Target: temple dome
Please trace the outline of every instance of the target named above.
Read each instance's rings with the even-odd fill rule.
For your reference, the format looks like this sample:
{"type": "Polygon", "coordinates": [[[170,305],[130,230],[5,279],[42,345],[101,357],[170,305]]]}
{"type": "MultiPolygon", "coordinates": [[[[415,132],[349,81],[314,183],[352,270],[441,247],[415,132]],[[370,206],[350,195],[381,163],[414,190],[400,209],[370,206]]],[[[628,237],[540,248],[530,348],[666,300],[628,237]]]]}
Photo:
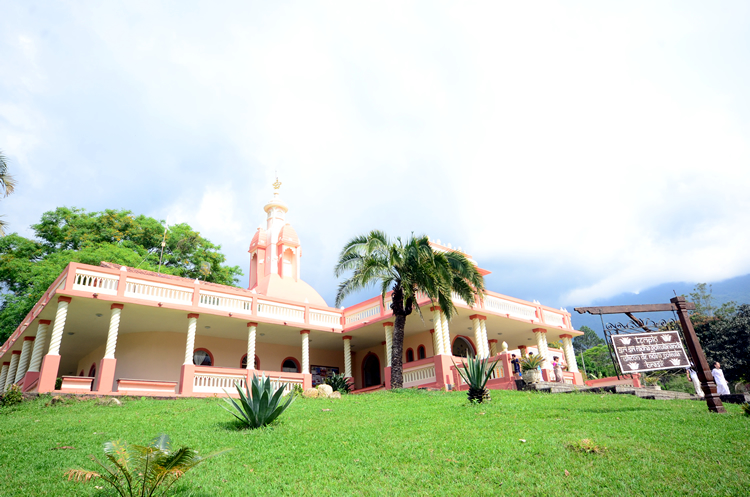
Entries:
{"type": "Polygon", "coordinates": [[[287,223],[282,228],[279,234],[279,238],[278,243],[291,246],[300,246],[300,241],[298,236],[291,224],[287,223]]]}
{"type": "Polygon", "coordinates": [[[302,303],[306,303],[318,306],[328,307],[325,301],[313,287],[301,280],[296,280],[292,278],[286,278],[282,277],[277,274],[270,274],[263,277],[256,286],[252,288],[257,294],[264,295],[270,297],[302,303]]]}
{"type": "Polygon", "coordinates": [[[251,241],[249,251],[251,252],[258,247],[265,247],[267,244],[267,234],[266,230],[261,227],[259,227],[253,237],[251,241]]]}

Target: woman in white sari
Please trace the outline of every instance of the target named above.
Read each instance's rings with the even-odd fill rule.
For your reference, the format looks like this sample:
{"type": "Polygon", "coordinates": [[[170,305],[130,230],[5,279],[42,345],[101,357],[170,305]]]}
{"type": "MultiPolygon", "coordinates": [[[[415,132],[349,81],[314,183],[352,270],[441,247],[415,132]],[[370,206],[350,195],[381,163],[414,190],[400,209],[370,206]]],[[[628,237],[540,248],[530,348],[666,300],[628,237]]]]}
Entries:
{"type": "Polygon", "coordinates": [[[721,369],[719,361],[714,363],[714,368],[712,371],[712,375],[717,386],[717,394],[722,395],[729,395],[730,393],[727,382],[724,377],[723,372],[721,369]]]}
{"type": "Polygon", "coordinates": [[[704,398],[704,393],[702,390],[699,378],[696,371],[690,367],[687,370],[688,377],[692,382],[694,386],[696,393],[700,398],[704,398]]]}

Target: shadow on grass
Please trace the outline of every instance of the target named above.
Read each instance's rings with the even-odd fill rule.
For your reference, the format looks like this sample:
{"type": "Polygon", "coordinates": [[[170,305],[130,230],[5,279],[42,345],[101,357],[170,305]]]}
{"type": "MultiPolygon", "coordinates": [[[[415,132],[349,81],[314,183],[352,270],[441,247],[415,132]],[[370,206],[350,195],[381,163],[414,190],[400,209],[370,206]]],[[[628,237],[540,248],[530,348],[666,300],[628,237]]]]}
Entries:
{"type": "Polygon", "coordinates": [[[606,413],[629,412],[637,412],[646,411],[650,412],[657,411],[670,411],[670,409],[664,408],[655,408],[650,406],[648,407],[627,407],[605,408],[606,407],[598,408],[581,408],[575,409],[582,412],[587,412],[601,414],[606,413]]]}

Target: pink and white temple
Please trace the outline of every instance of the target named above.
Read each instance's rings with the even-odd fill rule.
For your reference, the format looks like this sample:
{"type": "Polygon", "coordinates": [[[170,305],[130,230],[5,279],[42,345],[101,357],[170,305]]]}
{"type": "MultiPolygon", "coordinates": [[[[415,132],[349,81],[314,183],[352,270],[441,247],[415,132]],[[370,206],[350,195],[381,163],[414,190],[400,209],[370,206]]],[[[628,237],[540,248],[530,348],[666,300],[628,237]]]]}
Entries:
{"type": "MultiPolygon", "coordinates": [[[[16,383],[26,392],[54,392],[111,395],[199,396],[221,394],[257,374],[269,376],[275,384],[291,390],[296,384],[308,389],[333,373],[343,373],[352,379],[356,392],[390,388],[390,353],[394,326],[387,297],[383,306],[380,295],[343,309],[329,307],[316,290],[301,279],[302,244],[294,228],[286,222],[288,207],[275,191],[273,199],[265,205],[266,229],[258,228],[250,244],[250,269],[248,290],[106,263],[96,266],[70,262],[0,349],[0,393],[16,383]]],[[[543,368],[544,379],[553,378],[551,360],[557,354],[566,365],[565,382],[582,385],[571,340],[582,333],[573,329],[569,312],[487,291],[484,299],[472,309],[456,298],[458,313],[451,321],[424,296],[419,303],[425,321],[415,312],[407,320],[404,343],[404,387],[465,389],[455,368],[468,353],[499,360],[488,386],[494,389],[516,389],[509,357],[534,350],[547,359],[543,368]],[[562,341],[562,349],[549,349],[546,343],[562,341]]],[[[448,246],[432,242],[434,250],[455,250],[448,246]]]]}

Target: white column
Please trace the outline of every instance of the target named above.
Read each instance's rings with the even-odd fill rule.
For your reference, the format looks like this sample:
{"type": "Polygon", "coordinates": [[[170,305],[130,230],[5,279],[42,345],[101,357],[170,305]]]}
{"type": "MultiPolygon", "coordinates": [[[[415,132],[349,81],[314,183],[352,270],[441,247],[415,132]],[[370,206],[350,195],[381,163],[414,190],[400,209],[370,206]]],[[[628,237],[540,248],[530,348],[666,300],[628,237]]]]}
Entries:
{"type": "Polygon", "coordinates": [[[392,367],[392,353],[393,335],[393,331],[394,327],[392,322],[387,322],[383,324],[385,332],[386,346],[385,345],[386,353],[386,367],[392,367]]]}
{"type": "Polygon", "coordinates": [[[28,370],[30,372],[39,372],[40,370],[48,328],[50,321],[46,320],[40,320],[38,327],[28,370]]]}
{"type": "Polygon", "coordinates": [[[442,319],[441,315],[440,308],[436,306],[430,308],[433,316],[434,332],[435,355],[442,355],[447,353],[445,347],[445,340],[443,334],[443,330],[441,320],[442,319]]]}
{"type": "Polygon", "coordinates": [[[568,372],[578,372],[577,362],[575,354],[572,343],[572,335],[562,335],[563,350],[568,368],[568,372]]]}
{"type": "Polygon", "coordinates": [[[115,352],[117,341],[122,307],[123,309],[123,304],[111,304],[111,316],[108,334],[105,349],[104,359],[115,359],[115,352]]]}
{"type": "Polygon", "coordinates": [[[480,319],[474,316],[470,318],[473,326],[474,337],[477,349],[476,354],[477,358],[484,358],[484,350],[482,344],[482,337],[480,319]]]}
{"type": "Polygon", "coordinates": [[[257,328],[258,324],[250,321],[247,325],[248,329],[247,356],[246,369],[255,369],[256,342],[257,328]]]}
{"type": "Polygon", "coordinates": [[[352,372],[351,349],[351,337],[348,336],[343,337],[344,345],[344,354],[345,370],[344,375],[348,378],[352,378],[352,372]]]}
{"type": "Polygon", "coordinates": [[[433,328],[430,332],[430,333],[432,337],[433,347],[433,355],[438,355],[438,349],[443,347],[438,345],[442,345],[442,341],[438,340],[438,335],[433,328]]]}
{"type": "Polygon", "coordinates": [[[441,325],[443,333],[444,343],[444,349],[446,354],[452,355],[452,349],[450,336],[449,323],[444,313],[445,312],[440,311],[441,325]]]}
{"type": "Polygon", "coordinates": [[[484,319],[480,319],[480,324],[482,336],[482,345],[484,348],[484,358],[490,357],[490,348],[489,346],[486,325],[486,318],[484,319]]]}
{"type": "Polygon", "coordinates": [[[4,387],[4,391],[7,392],[10,386],[14,384],[14,380],[18,365],[20,356],[20,351],[13,351],[4,387]]]}
{"type": "Polygon", "coordinates": [[[14,381],[15,384],[22,380],[25,375],[27,371],[34,340],[33,337],[26,337],[31,338],[30,340],[24,339],[24,340],[20,357],[19,362],[14,381]]]}
{"type": "Polygon", "coordinates": [[[538,352],[542,357],[544,362],[541,369],[552,369],[550,362],[549,364],[547,341],[546,334],[546,330],[541,328],[537,328],[533,330],[534,334],[535,334],[538,352]]]}
{"type": "Polygon", "coordinates": [[[309,348],[309,338],[310,330],[301,330],[300,332],[302,339],[302,356],[301,373],[306,374],[310,374],[309,348]]]}
{"type": "Polygon", "coordinates": [[[4,393],[5,389],[5,383],[7,378],[9,367],[9,362],[8,362],[4,364],[3,364],[1,369],[0,370],[0,393],[4,393]]]}
{"type": "Polygon", "coordinates": [[[48,355],[59,355],[61,339],[63,334],[67,315],[68,306],[71,299],[68,297],[60,297],[58,300],[58,305],[54,322],[53,329],[50,339],[50,343],[48,351],[48,355]]]}
{"type": "Polygon", "coordinates": [[[184,361],[184,365],[193,365],[193,362],[195,338],[197,326],[197,319],[199,318],[199,314],[188,314],[188,329],[186,341],[185,357],[184,361]]]}

